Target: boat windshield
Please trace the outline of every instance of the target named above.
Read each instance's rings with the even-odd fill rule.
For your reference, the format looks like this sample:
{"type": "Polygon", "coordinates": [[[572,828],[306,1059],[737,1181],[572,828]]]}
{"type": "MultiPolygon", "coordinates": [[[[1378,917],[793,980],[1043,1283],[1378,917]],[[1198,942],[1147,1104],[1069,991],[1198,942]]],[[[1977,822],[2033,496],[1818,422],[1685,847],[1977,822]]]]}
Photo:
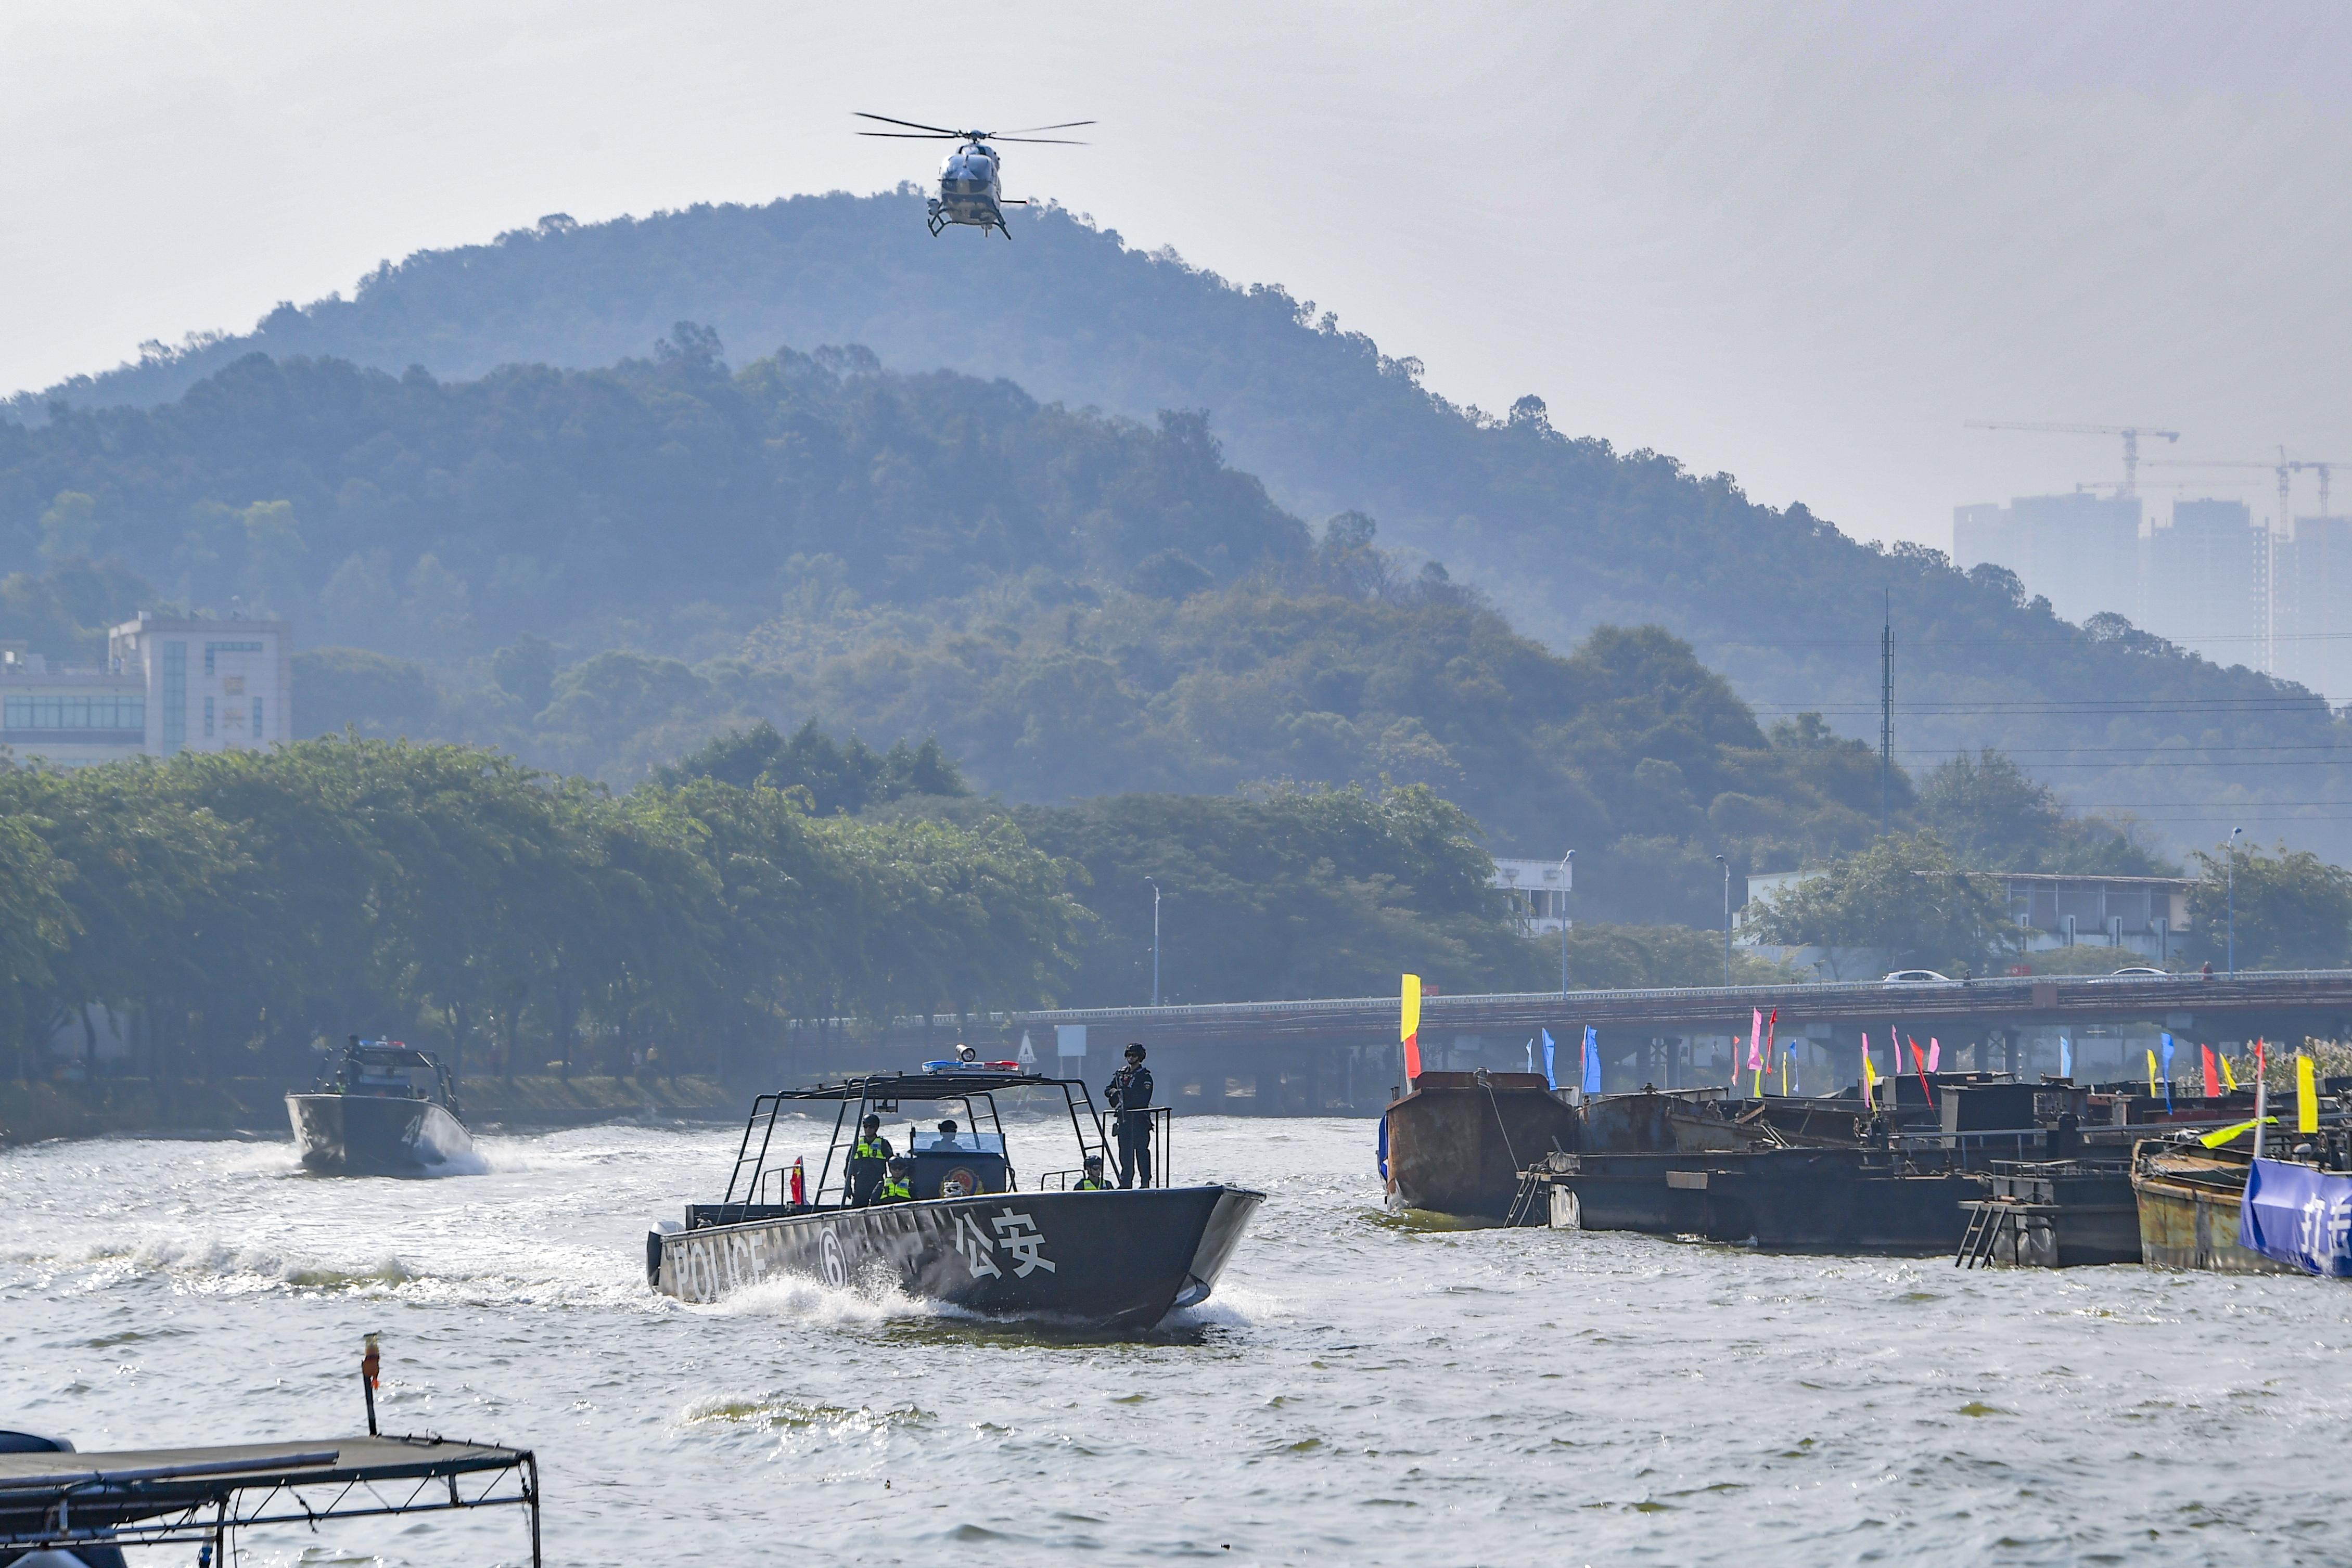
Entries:
{"type": "Polygon", "coordinates": [[[1005,1141],[1002,1133],[989,1133],[960,1128],[950,1144],[936,1130],[916,1129],[910,1136],[909,1147],[912,1152],[981,1152],[1003,1155],[1005,1151],[1005,1141]]]}

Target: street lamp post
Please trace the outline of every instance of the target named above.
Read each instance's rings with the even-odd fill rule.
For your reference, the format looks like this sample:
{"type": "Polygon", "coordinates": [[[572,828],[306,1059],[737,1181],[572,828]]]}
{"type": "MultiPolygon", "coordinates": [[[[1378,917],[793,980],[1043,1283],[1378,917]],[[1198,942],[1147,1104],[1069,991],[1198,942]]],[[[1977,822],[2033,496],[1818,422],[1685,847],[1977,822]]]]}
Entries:
{"type": "Polygon", "coordinates": [[[1565,853],[1561,863],[1564,881],[1560,911],[1560,948],[1562,990],[1564,997],[1569,989],[1569,924],[1566,910],[1566,896],[1573,888],[1573,862],[1575,852],[1571,849],[1565,853]]]}
{"type": "Polygon", "coordinates": [[[1731,984],[1731,948],[1732,937],[1730,885],[1731,882],[1731,870],[1727,857],[1717,853],[1714,858],[1723,866],[1724,957],[1724,983],[1727,988],[1731,984]]]}
{"type": "Polygon", "coordinates": [[[2227,973],[2234,977],[2234,867],[2237,840],[2244,832],[2242,827],[2232,828],[2229,841],[2229,860],[2227,872],[2228,905],[2227,926],[2227,973]]]}
{"type": "Polygon", "coordinates": [[[1150,884],[1153,894],[1152,975],[1151,1005],[1156,1008],[1160,1004],[1160,891],[1154,878],[1148,876],[1144,879],[1150,884]]]}

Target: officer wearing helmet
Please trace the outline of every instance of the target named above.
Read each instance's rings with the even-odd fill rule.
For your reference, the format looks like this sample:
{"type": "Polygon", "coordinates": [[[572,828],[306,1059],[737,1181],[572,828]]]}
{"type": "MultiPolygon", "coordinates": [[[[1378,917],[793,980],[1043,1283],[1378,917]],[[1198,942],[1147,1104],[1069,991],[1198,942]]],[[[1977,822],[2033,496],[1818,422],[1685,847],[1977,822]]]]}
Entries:
{"type": "Polygon", "coordinates": [[[871,1201],[880,1204],[909,1200],[913,1196],[912,1186],[913,1161],[907,1156],[899,1155],[888,1159],[886,1177],[871,1201]]]}
{"type": "Polygon", "coordinates": [[[872,1202],[876,1193],[886,1178],[889,1163],[896,1152],[888,1140],[881,1134],[881,1117],[870,1113],[863,1119],[859,1135],[849,1155],[848,1169],[853,1204],[863,1206],[872,1202]]]}
{"type": "Polygon", "coordinates": [[[1108,1190],[1111,1185],[1104,1176],[1104,1160],[1102,1155],[1090,1154],[1085,1157],[1083,1174],[1073,1190],[1087,1191],[1108,1190]]]}

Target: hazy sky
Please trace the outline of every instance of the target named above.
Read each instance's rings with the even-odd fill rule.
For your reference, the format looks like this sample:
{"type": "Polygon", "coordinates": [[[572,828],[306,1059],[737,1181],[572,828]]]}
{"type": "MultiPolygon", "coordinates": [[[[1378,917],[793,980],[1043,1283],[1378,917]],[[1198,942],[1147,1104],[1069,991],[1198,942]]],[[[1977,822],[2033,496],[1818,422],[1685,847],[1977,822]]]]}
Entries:
{"type": "Polygon", "coordinates": [[[7,4],[0,13],[0,391],[114,365],[144,339],[249,326],[276,301],[346,289],[380,258],[483,238],[559,209],[583,219],[928,177],[936,149],[851,136],[856,108],[941,123],[1101,120],[1093,147],[1014,149],[1007,181],[1240,281],[1277,280],[1425,366],[1437,390],[1493,409],[1538,392],[1561,428],[1669,452],[1776,505],[1801,497],[1855,534],[1948,543],[1951,505],[2114,477],[2120,463],[2110,439],[1965,431],[1968,418],[2171,423],[2182,455],[2351,457],[2352,7],[2315,4],[1288,5],[1202,0],[1170,6],[615,4],[7,4]]]}

